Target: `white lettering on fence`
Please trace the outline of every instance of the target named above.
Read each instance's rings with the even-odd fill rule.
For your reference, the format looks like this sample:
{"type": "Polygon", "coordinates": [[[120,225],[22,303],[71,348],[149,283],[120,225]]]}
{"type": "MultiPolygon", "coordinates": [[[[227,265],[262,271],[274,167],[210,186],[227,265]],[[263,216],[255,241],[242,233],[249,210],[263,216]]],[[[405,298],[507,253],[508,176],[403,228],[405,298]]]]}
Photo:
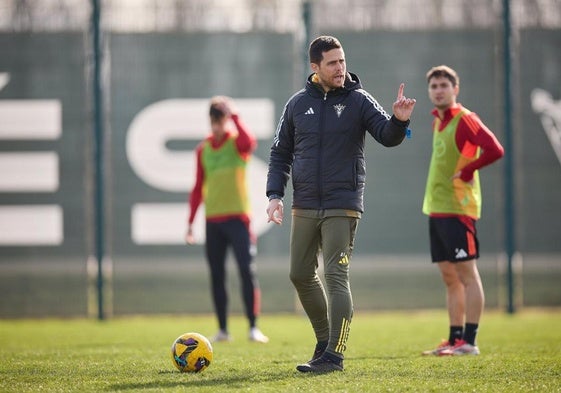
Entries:
{"type": "MultiPolygon", "coordinates": [[[[59,205],[4,205],[0,206],[0,245],[9,246],[59,245],[63,243],[63,211],[59,205]]],[[[29,100],[21,99],[0,100],[0,140],[6,141],[47,140],[58,140],[62,133],[62,103],[55,99],[29,100]]],[[[59,154],[53,151],[1,151],[0,156],[0,192],[7,193],[53,193],[59,189],[59,154]]],[[[10,73],[0,73],[0,90],[10,82],[10,73]]]]}
{"type": "MultiPolygon", "coordinates": [[[[127,132],[126,151],[129,162],[133,170],[146,184],[163,191],[174,192],[184,192],[187,199],[188,193],[194,185],[195,163],[194,151],[174,151],[169,149],[167,145],[171,140],[189,140],[197,142],[209,135],[208,99],[170,99],[157,102],[145,108],[135,116],[127,132]]],[[[136,244],[183,244],[188,212],[187,200],[184,203],[144,203],[134,205],[131,210],[131,237],[136,244]]],[[[272,137],[274,128],[274,103],[269,99],[235,99],[235,103],[242,120],[257,138],[268,140],[272,137]]],[[[248,167],[248,177],[253,215],[253,230],[258,235],[268,230],[265,213],[267,202],[265,195],[267,164],[257,157],[253,156],[248,167]]],[[[204,205],[198,213],[194,225],[195,240],[200,243],[204,242],[204,205]]]]}

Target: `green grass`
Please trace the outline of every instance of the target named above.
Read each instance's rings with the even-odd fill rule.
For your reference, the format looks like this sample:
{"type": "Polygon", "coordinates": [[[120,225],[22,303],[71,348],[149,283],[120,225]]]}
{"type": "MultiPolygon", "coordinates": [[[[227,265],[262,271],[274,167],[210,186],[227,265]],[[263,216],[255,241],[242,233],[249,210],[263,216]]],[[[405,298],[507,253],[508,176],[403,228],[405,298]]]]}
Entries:
{"type": "Polygon", "coordinates": [[[446,332],[447,319],[444,311],[426,311],[415,313],[355,313],[343,372],[317,376],[297,373],[294,366],[310,357],[314,343],[311,328],[306,318],[300,315],[264,315],[260,321],[261,329],[272,338],[267,345],[249,343],[246,338],[247,328],[245,320],[240,316],[233,316],[230,321],[234,342],[214,344],[214,362],[201,374],[182,374],[175,369],[170,361],[169,349],[173,340],[186,331],[196,331],[208,336],[214,333],[216,324],[212,316],[136,317],[109,320],[102,322],[80,319],[0,320],[0,392],[136,392],[301,392],[467,392],[561,392],[561,311],[524,310],[514,315],[507,315],[501,312],[488,312],[484,315],[478,341],[482,354],[476,357],[438,358],[420,356],[420,352],[435,345],[446,332]]]}

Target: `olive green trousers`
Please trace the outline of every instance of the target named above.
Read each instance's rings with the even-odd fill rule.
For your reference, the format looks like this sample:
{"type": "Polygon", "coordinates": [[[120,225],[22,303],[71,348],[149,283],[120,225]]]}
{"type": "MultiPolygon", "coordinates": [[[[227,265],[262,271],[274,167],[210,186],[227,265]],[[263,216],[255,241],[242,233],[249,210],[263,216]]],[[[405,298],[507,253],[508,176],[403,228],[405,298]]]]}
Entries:
{"type": "Polygon", "coordinates": [[[327,351],[341,357],[346,348],[353,311],[353,303],[349,280],[349,269],[357,226],[360,216],[359,212],[343,210],[309,210],[293,209],[290,245],[290,278],[297,292],[301,303],[312,325],[317,341],[328,341],[327,351]],[[318,274],[320,263],[320,256],[323,257],[325,287],[318,274]]]}

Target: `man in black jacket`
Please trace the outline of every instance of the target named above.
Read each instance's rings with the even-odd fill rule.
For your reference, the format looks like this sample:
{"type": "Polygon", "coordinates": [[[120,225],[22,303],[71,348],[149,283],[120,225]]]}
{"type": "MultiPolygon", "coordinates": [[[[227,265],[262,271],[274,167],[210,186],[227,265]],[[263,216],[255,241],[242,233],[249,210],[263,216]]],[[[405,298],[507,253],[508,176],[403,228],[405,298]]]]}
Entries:
{"type": "Polygon", "coordinates": [[[305,87],[290,98],[280,119],[271,149],[266,193],[269,200],[267,211],[269,221],[281,225],[283,217],[283,198],[288,179],[292,173],[293,195],[290,253],[290,278],[297,291],[303,307],[313,327],[317,343],[311,360],[296,367],[301,372],[324,373],[343,369],[343,361],[353,309],[349,280],[349,268],[357,225],[363,210],[363,197],[366,175],[364,151],[365,133],[369,133],[381,144],[388,147],[399,145],[408,133],[409,120],[416,101],[403,96],[404,84],[400,85],[397,98],[393,105],[393,116],[389,116],[372,96],[363,89],[357,76],[347,72],[343,48],[337,38],[321,35],[310,44],[309,53],[312,71],[305,87]],[[319,250],[323,255],[327,295],[317,274],[319,250]]]}

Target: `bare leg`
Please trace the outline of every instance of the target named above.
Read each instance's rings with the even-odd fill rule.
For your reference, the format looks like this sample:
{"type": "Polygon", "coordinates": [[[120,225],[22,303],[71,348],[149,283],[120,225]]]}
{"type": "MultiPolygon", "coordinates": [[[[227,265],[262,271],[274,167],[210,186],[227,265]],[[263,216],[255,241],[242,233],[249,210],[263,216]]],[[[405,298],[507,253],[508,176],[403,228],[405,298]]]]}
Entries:
{"type": "Polygon", "coordinates": [[[468,260],[470,261],[460,262],[455,264],[458,275],[465,289],[465,307],[466,323],[478,324],[482,314],[484,306],[484,292],[481,280],[476,263],[476,260],[468,260]]]}
{"type": "Polygon", "coordinates": [[[464,319],[466,303],[466,295],[464,285],[461,280],[454,264],[447,261],[437,263],[446,287],[446,297],[448,313],[450,322],[450,326],[464,326],[464,319]]]}

